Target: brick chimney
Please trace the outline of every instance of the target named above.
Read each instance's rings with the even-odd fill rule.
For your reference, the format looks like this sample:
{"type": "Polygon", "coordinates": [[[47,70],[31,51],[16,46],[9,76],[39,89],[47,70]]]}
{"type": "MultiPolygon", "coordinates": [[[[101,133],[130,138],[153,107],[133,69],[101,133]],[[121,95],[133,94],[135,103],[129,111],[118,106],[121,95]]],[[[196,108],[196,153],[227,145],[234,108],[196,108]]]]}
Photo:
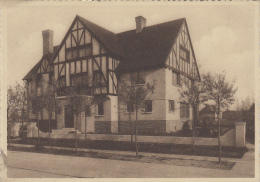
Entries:
{"type": "Polygon", "coordinates": [[[142,16],[137,16],[139,17],[135,17],[136,25],[136,33],[140,33],[145,26],[146,28],[146,19],[142,16]]]}
{"type": "Polygon", "coordinates": [[[44,54],[53,53],[53,36],[54,32],[53,31],[48,29],[49,30],[46,30],[42,31],[43,41],[43,56],[44,54]]]}

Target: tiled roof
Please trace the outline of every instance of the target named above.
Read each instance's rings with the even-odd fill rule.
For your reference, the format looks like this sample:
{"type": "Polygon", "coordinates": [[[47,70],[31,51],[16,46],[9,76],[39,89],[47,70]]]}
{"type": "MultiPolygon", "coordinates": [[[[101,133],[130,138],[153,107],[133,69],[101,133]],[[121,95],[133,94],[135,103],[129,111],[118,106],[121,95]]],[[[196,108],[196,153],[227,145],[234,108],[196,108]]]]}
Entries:
{"type": "MultiPolygon", "coordinates": [[[[23,79],[24,80],[28,80],[32,79],[32,75],[36,73],[41,64],[41,63],[46,57],[49,62],[52,58],[53,54],[51,53],[47,54],[46,54],[42,56],[42,57],[38,62],[27,74],[23,79]]],[[[54,46],[53,49],[54,54],[57,50],[59,46],[54,46]]]]}
{"type": "MultiPolygon", "coordinates": [[[[78,20],[87,28],[90,32],[110,53],[121,61],[117,69],[120,72],[151,68],[155,66],[162,66],[164,65],[171,48],[172,47],[180,29],[182,25],[185,21],[185,18],[175,20],[155,25],[144,27],[141,33],[136,33],[136,29],[116,34],[101,27],[77,15],[78,20]]],[[[31,79],[31,77],[39,67],[42,58],[30,71],[23,79],[26,80],[31,79]]],[[[59,46],[54,46],[54,53],[55,53],[59,46]]],[[[51,54],[52,57],[55,54],[51,54]]]]}
{"type": "Polygon", "coordinates": [[[77,16],[83,25],[87,26],[86,27],[95,38],[110,52],[121,57],[125,55],[124,54],[118,40],[117,35],[112,32],[96,24],[77,15],[77,16]]]}
{"type": "Polygon", "coordinates": [[[143,28],[142,33],[136,33],[136,30],[133,30],[117,34],[118,37],[125,54],[125,60],[119,65],[118,70],[123,71],[140,69],[147,68],[155,66],[163,65],[165,62],[172,46],[185,19],[185,18],[176,20],[143,28]]]}
{"type": "Polygon", "coordinates": [[[116,34],[101,27],[77,15],[77,16],[81,21],[100,42],[112,53],[121,57],[121,62],[118,68],[119,71],[123,71],[134,70],[156,66],[163,65],[174,42],[182,25],[185,20],[185,18],[180,19],[159,24],[145,27],[141,33],[136,33],[136,29],[116,34]]]}

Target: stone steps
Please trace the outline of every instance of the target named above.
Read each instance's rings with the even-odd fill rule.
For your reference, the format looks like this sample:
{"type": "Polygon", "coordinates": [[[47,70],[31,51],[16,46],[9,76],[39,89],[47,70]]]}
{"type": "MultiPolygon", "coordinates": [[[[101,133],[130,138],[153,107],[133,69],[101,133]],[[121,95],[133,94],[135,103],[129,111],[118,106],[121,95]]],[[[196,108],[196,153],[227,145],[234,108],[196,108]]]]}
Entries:
{"type": "Polygon", "coordinates": [[[64,128],[60,129],[52,130],[52,133],[55,134],[67,134],[71,132],[72,131],[76,132],[75,131],[75,129],[73,128],[64,128]]]}

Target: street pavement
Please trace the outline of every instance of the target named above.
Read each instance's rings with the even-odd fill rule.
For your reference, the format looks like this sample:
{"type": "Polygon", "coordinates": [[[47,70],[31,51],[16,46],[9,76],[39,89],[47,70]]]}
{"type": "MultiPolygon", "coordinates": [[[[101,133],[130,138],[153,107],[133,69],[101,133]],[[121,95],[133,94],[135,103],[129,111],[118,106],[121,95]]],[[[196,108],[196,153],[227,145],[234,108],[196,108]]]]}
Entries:
{"type": "MultiPolygon", "coordinates": [[[[8,178],[68,178],[66,177],[75,178],[75,177],[82,178],[197,178],[227,178],[232,177],[253,178],[255,170],[254,165],[254,146],[250,144],[249,150],[242,159],[232,159],[229,161],[236,161],[236,165],[230,170],[223,170],[203,168],[193,167],[168,165],[164,164],[145,163],[125,161],[93,158],[72,156],[56,155],[51,154],[33,153],[26,152],[8,151],[7,174],[8,178]]],[[[174,158],[178,155],[170,155],[174,158]]],[[[196,160],[200,159],[197,155],[196,160]]],[[[200,158],[203,160],[206,158],[202,157],[200,158]]],[[[190,158],[195,156],[187,156],[190,158]]]]}

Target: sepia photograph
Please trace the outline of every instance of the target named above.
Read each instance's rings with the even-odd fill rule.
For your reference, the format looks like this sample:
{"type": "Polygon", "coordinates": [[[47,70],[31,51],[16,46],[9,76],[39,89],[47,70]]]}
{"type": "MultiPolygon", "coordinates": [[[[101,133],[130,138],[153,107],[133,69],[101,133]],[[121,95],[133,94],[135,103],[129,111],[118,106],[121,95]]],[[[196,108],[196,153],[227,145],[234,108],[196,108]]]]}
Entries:
{"type": "Polygon", "coordinates": [[[89,178],[97,179],[102,178],[209,178],[257,179],[259,175],[258,160],[259,154],[258,125],[255,121],[258,105],[257,83],[259,70],[258,52],[259,30],[258,4],[253,2],[225,3],[215,3],[131,2],[59,2],[14,1],[5,3],[5,8],[1,13],[4,23],[4,41],[5,63],[1,69],[5,70],[6,96],[4,124],[5,135],[0,136],[6,141],[7,150],[5,166],[7,179],[22,178],[89,178]]]}

